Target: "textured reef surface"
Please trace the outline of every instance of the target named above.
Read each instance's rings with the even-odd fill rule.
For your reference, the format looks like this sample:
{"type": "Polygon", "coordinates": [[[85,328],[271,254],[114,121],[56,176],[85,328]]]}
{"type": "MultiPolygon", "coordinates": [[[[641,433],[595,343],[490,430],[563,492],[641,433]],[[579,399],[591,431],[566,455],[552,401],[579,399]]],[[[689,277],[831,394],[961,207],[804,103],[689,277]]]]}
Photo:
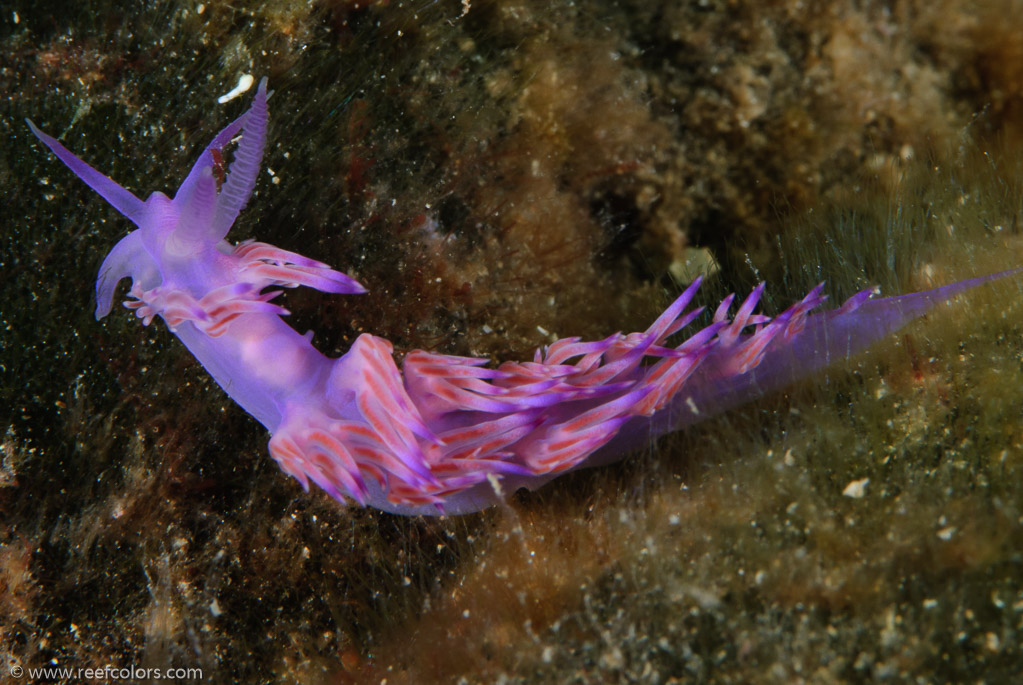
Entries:
{"type": "Polygon", "coordinates": [[[121,316],[95,324],[90,296],[96,269],[126,222],[41,154],[21,122],[26,116],[134,192],[171,187],[218,128],[245,109],[253,91],[218,104],[242,74],[267,74],[276,91],[265,170],[235,232],[312,255],[358,278],[371,292],[360,299],[288,295],[293,324],[335,357],[365,331],[393,340],[398,354],[417,348],[507,360],[568,334],[592,339],[645,327],[697,272],[705,275],[706,304],[767,279],[772,314],[824,279],[835,302],[872,284],[893,295],[1022,264],[1023,7],[1015,0],[850,7],[848,3],[436,1],[411,2],[150,3],[130,11],[104,3],[19,6],[0,17],[4,212],[0,263],[0,411],[0,667],[197,667],[212,682],[479,682],[1004,680],[1021,669],[1023,503],[1023,294],[1018,280],[987,287],[832,372],[651,446],[618,466],[574,475],[483,514],[453,519],[410,519],[350,508],[282,479],[265,453],[265,433],[226,398],[168,333],[121,316]]]}

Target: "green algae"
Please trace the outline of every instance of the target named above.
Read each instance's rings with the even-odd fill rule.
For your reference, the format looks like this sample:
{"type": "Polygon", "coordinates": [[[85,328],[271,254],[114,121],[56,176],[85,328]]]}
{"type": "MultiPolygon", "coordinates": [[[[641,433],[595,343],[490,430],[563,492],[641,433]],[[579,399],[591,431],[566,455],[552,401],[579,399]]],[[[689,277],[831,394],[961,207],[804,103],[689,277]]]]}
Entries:
{"type": "Polygon", "coordinates": [[[4,24],[3,88],[10,115],[1,120],[0,176],[5,189],[0,406],[6,408],[0,470],[0,647],[9,664],[201,666],[213,682],[512,681],[582,682],[692,680],[746,682],[1003,679],[1018,669],[1020,604],[1020,286],[1015,281],[986,288],[846,367],[666,441],[619,466],[570,476],[503,509],[457,520],[420,521],[340,508],[321,493],[304,494],[267,458],[263,431],[228,401],[164,329],[143,329],[123,311],[96,324],[90,299],[96,267],[126,226],[32,142],[20,119],[29,115],[85,159],[139,193],[175,187],[200,147],[246,103],[214,104],[243,71],[269,74],[273,90],[268,169],[232,239],[254,236],[329,262],[372,286],[365,300],[288,293],[297,328],[315,330],[321,348],[337,354],[363,329],[395,340],[399,347],[518,357],[550,339],[535,329],[593,337],[645,325],[674,291],[664,273],[692,244],[711,247],[723,269],[704,297],[770,280],[768,307],[777,310],[823,279],[835,300],[869,284],[898,293],[1019,264],[1018,80],[1011,68],[1013,3],[938,3],[933,10],[850,8],[839,2],[801,11],[795,3],[739,3],[737,13],[706,3],[596,2],[474,2],[465,16],[457,2],[199,4],[153,3],[124,15],[102,6],[22,9],[4,24]],[[843,496],[850,484],[868,479],[862,498],[843,496]]]}

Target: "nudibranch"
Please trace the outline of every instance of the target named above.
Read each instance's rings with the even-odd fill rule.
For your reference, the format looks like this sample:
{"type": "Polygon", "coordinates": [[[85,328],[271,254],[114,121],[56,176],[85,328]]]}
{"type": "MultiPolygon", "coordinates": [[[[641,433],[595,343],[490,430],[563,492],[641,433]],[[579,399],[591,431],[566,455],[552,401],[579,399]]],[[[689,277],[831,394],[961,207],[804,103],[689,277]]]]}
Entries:
{"type": "Polygon", "coordinates": [[[764,287],[761,283],[729,316],[733,295],[721,302],[709,324],[672,346],[667,341],[695,321],[702,308],[689,308],[701,281],[694,281],[647,330],[588,342],[568,337],[537,351],[532,361],[488,365],[488,360],[415,350],[406,355],[399,371],[388,340],[362,333],[342,357],[328,358],[280,318],[289,312],[273,301],[283,288],[306,286],[334,295],[366,292],[358,282],[318,261],[264,243],[248,241],[233,245],[224,239],[252,193],[259,174],[268,119],[266,82],[262,78],[250,109],[213,137],[172,199],[157,191],[143,202],[28,122],[32,132],[74,173],[138,227],[114,246],[102,263],[96,286],[96,319],[109,314],[118,281],[131,277],[128,306],[146,325],[159,315],[229,396],[270,431],[269,451],[281,468],[308,489],[311,480],[335,498],[403,514],[459,514],[483,509],[519,487],[534,489],[563,472],[615,460],[652,439],[789,384],[864,349],[953,295],[1016,271],[980,277],[913,294],[879,299],[865,289],[833,311],[810,313],[825,301],[822,284],[774,318],[754,312],[764,287]],[[221,154],[240,135],[226,178],[218,179],[221,154]]]}

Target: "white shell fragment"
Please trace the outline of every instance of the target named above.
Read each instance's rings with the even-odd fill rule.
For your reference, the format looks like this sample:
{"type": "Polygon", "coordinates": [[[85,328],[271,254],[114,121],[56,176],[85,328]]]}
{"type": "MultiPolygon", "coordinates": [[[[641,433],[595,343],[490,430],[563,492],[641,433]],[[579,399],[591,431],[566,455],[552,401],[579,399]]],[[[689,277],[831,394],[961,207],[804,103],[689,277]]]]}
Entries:
{"type": "Polygon", "coordinates": [[[218,98],[217,101],[219,104],[223,104],[235,98],[249,90],[252,86],[254,82],[254,77],[250,74],[244,74],[239,79],[238,83],[234,89],[218,98]]]}
{"type": "Polygon", "coordinates": [[[851,481],[846,485],[842,493],[844,496],[857,499],[863,497],[866,493],[866,488],[870,481],[869,477],[851,481]]]}

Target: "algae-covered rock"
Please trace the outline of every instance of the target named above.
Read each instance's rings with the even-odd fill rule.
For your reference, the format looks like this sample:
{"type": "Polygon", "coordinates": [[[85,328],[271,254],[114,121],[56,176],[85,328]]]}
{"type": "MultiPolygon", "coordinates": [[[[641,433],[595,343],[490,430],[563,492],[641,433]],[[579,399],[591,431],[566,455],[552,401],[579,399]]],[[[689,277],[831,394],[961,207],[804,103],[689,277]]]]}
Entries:
{"type": "Polygon", "coordinates": [[[22,120],[28,116],[87,161],[140,196],[175,187],[202,145],[246,106],[252,92],[218,104],[244,74],[269,76],[271,121],[264,173],[232,239],[254,237],[312,256],[358,278],[371,292],[358,298],[288,293],[294,327],[315,330],[319,348],[336,355],[364,330],[393,340],[399,354],[414,348],[515,359],[556,338],[642,328],[677,291],[687,261],[712,274],[707,300],[766,278],[773,312],[824,279],[834,300],[875,283],[891,295],[1021,264],[1020,41],[1023,13],[1015,0],[889,4],[629,1],[336,2],[41,4],[0,16],[4,208],[0,362],[0,648],[8,668],[197,668],[212,682],[474,682],[1004,680],[1021,668],[1017,636],[1023,604],[1021,285],[1018,280],[985,288],[846,366],[660,443],[617,466],[574,475],[482,515],[443,520],[407,519],[340,507],[322,493],[305,493],[267,458],[265,432],[229,401],[169,333],[120,311],[97,324],[91,292],[102,257],[129,227],[36,144],[22,120]]]}

